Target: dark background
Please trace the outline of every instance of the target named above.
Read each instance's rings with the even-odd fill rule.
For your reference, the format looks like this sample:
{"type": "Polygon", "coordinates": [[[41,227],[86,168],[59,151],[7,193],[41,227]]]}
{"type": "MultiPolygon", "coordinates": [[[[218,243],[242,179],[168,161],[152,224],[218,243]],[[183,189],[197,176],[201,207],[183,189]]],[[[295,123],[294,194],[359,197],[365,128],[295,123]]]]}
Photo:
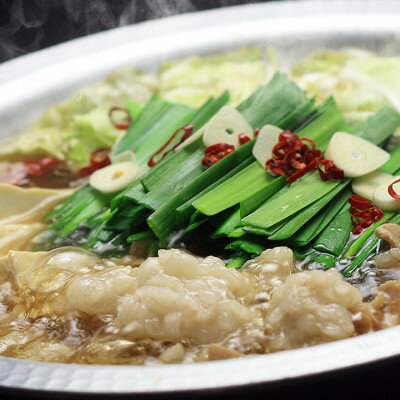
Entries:
{"type": "Polygon", "coordinates": [[[30,52],[82,36],[116,27],[136,23],[147,20],[199,10],[249,3],[263,2],[268,0],[255,1],[243,0],[0,0],[0,62],[30,52]]]}

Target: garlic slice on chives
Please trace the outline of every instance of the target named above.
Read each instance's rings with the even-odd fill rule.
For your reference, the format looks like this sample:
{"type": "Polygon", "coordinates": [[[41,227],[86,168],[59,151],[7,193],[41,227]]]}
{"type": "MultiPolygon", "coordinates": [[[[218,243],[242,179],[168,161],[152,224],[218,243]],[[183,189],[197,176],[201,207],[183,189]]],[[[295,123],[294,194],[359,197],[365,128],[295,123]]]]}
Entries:
{"type": "Polygon", "coordinates": [[[135,163],[124,161],[126,162],[120,162],[107,166],[96,171],[90,176],[89,182],[92,187],[103,193],[113,193],[123,189],[135,181],[136,181],[139,176],[140,170],[139,166],[135,163]]]}
{"type": "Polygon", "coordinates": [[[346,177],[357,177],[365,175],[381,167],[390,157],[389,153],[388,153],[372,143],[364,139],[345,132],[336,132],[331,139],[325,154],[326,159],[332,160],[337,167],[343,170],[346,177]]]}
{"type": "MultiPolygon", "coordinates": [[[[376,187],[374,191],[372,200],[375,205],[381,209],[385,211],[400,210],[400,200],[396,199],[390,195],[388,189],[391,184],[400,178],[400,176],[392,176],[391,182],[385,182],[376,187]]],[[[393,185],[394,190],[395,189],[396,193],[400,193],[400,182],[393,185]]]]}
{"type": "Polygon", "coordinates": [[[239,138],[239,134],[244,134],[253,139],[253,130],[249,124],[238,110],[231,106],[224,106],[212,117],[208,123],[203,126],[200,130],[203,134],[203,141],[206,147],[219,143],[226,143],[232,145],[236,148],[240,147],[239,138]]]}
{"type": "Polygon", "coordinates": [[[256,160],[260,163],[263,168],[265,168],[266,161],[272,157],[272,153],[274,146],[279,142],[279,136],[283,129],[272,125],[264,125],[261,130],[260,130],[253,148],[252,153],[256,160]]]}
{"type": "Polygon", "coordinates": [[[393,175],[380,171],[374,171],[366,175],[356,178],[352,180],[352,188],[353,192],[360,196],[370,200],[372,200],[375,189],[379,186],[385,184],[387,188],[393,181],[393,175]]]}

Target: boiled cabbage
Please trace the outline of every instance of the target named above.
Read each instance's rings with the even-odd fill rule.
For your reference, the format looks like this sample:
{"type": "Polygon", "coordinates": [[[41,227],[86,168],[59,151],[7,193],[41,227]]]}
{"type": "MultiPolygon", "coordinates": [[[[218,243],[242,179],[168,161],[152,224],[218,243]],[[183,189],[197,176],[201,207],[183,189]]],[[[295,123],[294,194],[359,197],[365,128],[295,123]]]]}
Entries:
{"type": "Polygon", "coordinates": [[[324,50],[318,51],[299,61],[291,70],[292,78],[297,83],[311,95],[316,96],[317,102],[322,103],[330,96],[334,96],[339,107],[344,113],[349,123],[355,124],[364,120],[385,106],[390,106],[400,110],[400,84],[398,78],[400,74],[400,57],[379,57],[369,52],[348,49],[344,51],[324,50]]]}
{"type": "Polygon", "coordinates": [[[229,53],[207,57],[194,56],[181,60],[164,62],[159,73],[159,93],[161,97],[172,102],[178,102],[195,107],[199,106],[211,96],[219,96],[224,90],[229,90],[231,97],[231,101],[235,106],[251,94],[259,85],[264,84],[272,77],[275,68],[265,62],[262,49],[253,47],[248,47],[229,53]]]}
{"type": "Polygon", "coordinates": [[[148,101],[155,90],[156,86],[154,78],[150,75],[141,74],[134,67],[127,67],[118,70],[109,75],[103,82],[80,89],[65,102],[54,106],[44,111],[35,124],[27,128],[22,134],[5,141],[0,148],[0,159],[13,160],[34,159],[44,155],[48,155],[63,161],[68,160],[72,169],[78,169],[88,164],[90,152],[102,147],[111,147],[120,133],[110,123],[108,119],[108,111],[111,106],[123,106],[127,98],[132,99],[135,103],[144,104],[148,101]]]}

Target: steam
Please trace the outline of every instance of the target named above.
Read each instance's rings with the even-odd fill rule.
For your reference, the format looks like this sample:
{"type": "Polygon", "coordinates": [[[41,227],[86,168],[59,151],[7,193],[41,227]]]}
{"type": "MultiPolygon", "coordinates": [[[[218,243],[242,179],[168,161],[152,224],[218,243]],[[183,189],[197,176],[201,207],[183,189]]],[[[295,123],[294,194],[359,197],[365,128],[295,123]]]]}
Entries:
{"type": "Polygon", "coordinates": [[[4,0],[2,2],[2,9],[8,10],[9,18],[9,23],[3,26],[0,26],[0,56],[1,60],[11,58],[24,53],[38,49],[42,37],[41,26],[46,23],[48,14],[47,11],[46,0],[40,0],[29,3],[22,0],[17,0],[11,1],[11,5],[7,5],[4,0]],[[15,35],[24,28],[29,30],[32,32],[28,39],[21,45],[15,39],[15,35]],[[38,14],[34,13],[29,5],[30,4],[35,3],[38,14]]]}
{"type": "Polygon", "coordinates": [[[102,28],[110,28],[118,26],[118,19],[111,9],[107,2],[103,0],[87,1],[89,0],[63,0],[66,17],[72,24],[78,24],[83,27],[83,33],[89,34],[96,32],[102,28]]]}
{"type": "Polygon", "coordinates": [[[211,1],[199,0],[28,0],[0,0],[0,6],[7,12],[0,15],[0,39],[0,62],[8,59],[44,47],[81,36],[120,26],[131,24],[145,20],[159,18],[203,9],[249,2],[245,0],[215,0],[211,1]],[[1,21],[7,13],[9,20],[1,21]]]}
{"type": "Polygon", "coordinates": [[[172,0],[168,1],[162,0],[148,0],[146,1],[150,14],[150,18],[157,18],[174,15],[187,12],[195,11],[197,9],[190,0],[172,0]]]}

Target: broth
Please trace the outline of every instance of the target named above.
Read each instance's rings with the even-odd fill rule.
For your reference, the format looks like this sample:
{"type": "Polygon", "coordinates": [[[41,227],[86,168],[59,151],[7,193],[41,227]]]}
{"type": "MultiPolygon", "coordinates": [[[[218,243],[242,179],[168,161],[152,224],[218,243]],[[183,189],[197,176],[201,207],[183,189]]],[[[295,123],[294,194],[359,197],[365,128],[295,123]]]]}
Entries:
{"type": "MultiPolygon", "coordinates": [[[[392,309],[400,306],[400,284],[387,282],[393,286],[387,292],[370,279],[370,289],[374,286],[375,300],[365,304],[358,289],[343,281],[336,271],[313,271],[303,272],[295,268],[293,254],[288,248],[280,247],[267,251],[244,267],[241,272],[226,269],[222,261],[214,257],[198,258],[178,250],[162,250],[158,258],[138,259],[132,256],[102,260],[77,248],[65,248],[46,253],[13,252],[8,261],[10,271],[2,276],[0,288],[0,350],[2,355],[46,361],[91,364],[146,364],[180,362],[195,362],[244,356],[248,354],[261,354],[341,339],[399,323],[392,309]],[[22,265],[29,259],[35,276],[22,265]]],[[[357,283],[365,284],[365,279],[357,283]]]]}
{"type": "Polygon", "coordinates": [[[0,183],[10,183],[10,182],[22,187],[29,187],[50,188],[54,189],[71,188],[81,186],[83,181],[77,174],[70,170],[65,163],[61,163],[55,168],[49,170],[39,176],[29,175],[26,174],[26,170],[24,162],[0,162],[0,183]]]}

